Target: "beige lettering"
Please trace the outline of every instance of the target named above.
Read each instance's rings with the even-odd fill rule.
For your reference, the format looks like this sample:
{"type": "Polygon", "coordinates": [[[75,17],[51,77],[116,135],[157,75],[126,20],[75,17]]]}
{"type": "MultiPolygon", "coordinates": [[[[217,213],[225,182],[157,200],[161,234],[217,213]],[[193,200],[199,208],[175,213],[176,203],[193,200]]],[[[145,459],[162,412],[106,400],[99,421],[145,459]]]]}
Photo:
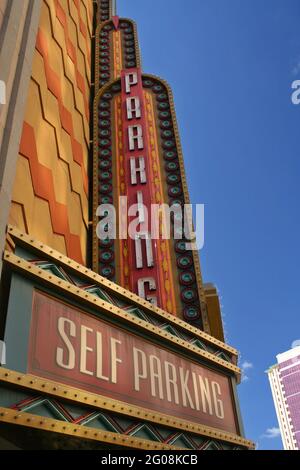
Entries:
{"type": "Polygon", "coordinates": [[[137,119],[141,118],[141,112],[140,99],[137,97],[128,97],[126,100],[127,115],[127,119],[130,120],[134,118],[134,117],[137,119]]]}
{"type": "Polygon", "coordinates": [[[151,354],[149,360],[150,366],[151,388],[151,392],[152,396],[156,397],[156,382],[157,382],[159,394],[159,398],[162,399],[164,398],[163,392],[162,375],[161,363],[159,359],[155,356],[151,354]]]}
{"type": "Polygon", "coordinates": [[[179,397],[177,383],[177,377],[176,370],[175,366],[171,363],[166,361],[165,364],[166,389],[167,391],[167,400],[172,403],[172,399],[171,386],[172,385],[174,397],[175,404],[179,404],[179,397]]]}
{"type": "Polygon", "coordinates": [[[223,401],[219,398],[216,396],[221,396],[221,389],[219,383],[216,382],[212,382],[211,386],[212,386],[213,397],[215,410],[216,416],[221,419],[224,419],[224,410],[223,401]]]}
{"type": "Polygon", "coordinates": [[[147,375],[146,356],[144,352],[134,347],[133,350],[133,355],[134,377],[134,388],[136,391],[140,391],[140,379],[147,379],[147,375]],[[140,356],[141,360],[140,362],[139,358],[140,356]],[[141,367],[140,369],[140,365],[141,363],[141,367]]]}
{"type": "Polygon", "coordinates": [[[139,125],[128,126],[129,151],[130,149],[131,151],[136,150],[136,142],[137,144],[137,148],[138,150],[142,150],[144,148],[143,133],[142,127],[143,126],[139,125]]]}
{"type": "Polygon", "coordinates": [[[188,370],[184,373],[183,369],[181,366],[179,369],[182,396],[183,402],[183,406],[186,407],[188,406],[187,401],[189,402],[189,406],[193,409],[195,409],[190,393],[188,387],[188,382],[190,371],[188,370]]]}
{"type": "Polygon", "coordinates": [[[98,332],[96,332],[97,352],[96,374],[96,377],[107,382],[109,379],[108,377],[103,375],[103,353],[102,355],[103,350],[102,333],[98,332]]]}
{"type": "Polygon", "coordinates": [[[195,406],[197,411],[201,410],[200,409],[199,397],[198,390],[197,377],[195,373],[196,372],[192,372],[193,384],[195,400],[195,406]]]}
{"type": "Polygon", "coordinates": [[[202,404],[202,408],[204,413],[207,413],[207,405],[209,410],[209,414],[212,415],[213,413],[212,406],[212,402],[210,393],[209,382],[207,378],[203,379],[199,374],[199,380],[201,395],[202,404]]]}
{"type": "Polygon", "coordinates": [[[111,338],[111,382],[113,383],[117,383],[117,366],[118,362],[120,365],[122,362],[122,361],[117,355],[117,347],[118,343],[120,346],[121,342],[121,341],[114,338],[111,338]]]}
{"type": "Polygon", "coordinates": [[[63,359],[64,351],[62,347],[58,347],[56,351],[56,361],[59,366],[65,369],[69,370],[74,369],[75,365],[75,353],[74,348],[65,330],[65,325],[68,324],[69,326],[69,334],[72,338],[76,336],[76,326],[74,322],[61,316],[58,320],[58,331],[62,340],[67,348],[68,352],[68,359],[65,363],[63,359]]]}
{"type": "Polygon", "coordinates": [[[93,352],[93,349],[88,346],[87,345],[87,336],[88,332],[93,333],[93,329],[90,328],[83,325],[81,327],[81,346],[80,367],[80,371],[81,373],[89,375],[93,375],[92,371],[87,370],[87,352],[93,352]]]}
{"type": "Polygon", "coordinates": [[[126,92],[127,94],[131,92],[131,86],[133,86],[137,84],[138,83],[138,79],[137,74],[136,72],[132,72],[125,75],[125,86],[126,92]]]}

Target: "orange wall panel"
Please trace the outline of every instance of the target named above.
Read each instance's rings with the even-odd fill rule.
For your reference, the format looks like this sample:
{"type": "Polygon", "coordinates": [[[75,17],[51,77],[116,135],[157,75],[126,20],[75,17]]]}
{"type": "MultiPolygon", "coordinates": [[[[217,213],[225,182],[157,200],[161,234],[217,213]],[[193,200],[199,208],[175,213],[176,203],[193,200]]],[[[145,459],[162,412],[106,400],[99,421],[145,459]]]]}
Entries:
{"type": "Polygon", "coordinates": [[[92,19],[92,2],[88,0],[44,0],[43,2],[32,68],[31,82],[28,91],[27,102],[9,222],[79,262],[85,264],[88,226],[88,185],[89,117],[92,19]]]}

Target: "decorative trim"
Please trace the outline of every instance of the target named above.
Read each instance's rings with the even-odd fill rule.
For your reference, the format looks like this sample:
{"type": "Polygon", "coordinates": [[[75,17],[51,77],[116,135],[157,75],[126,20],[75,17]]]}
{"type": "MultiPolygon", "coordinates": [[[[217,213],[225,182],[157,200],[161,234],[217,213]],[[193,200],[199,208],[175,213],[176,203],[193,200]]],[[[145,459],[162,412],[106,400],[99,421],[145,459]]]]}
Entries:
{"type": "Polygon", "coordinates": [[[74,437],[77,437],[100,442],[136,449],[153,450],[183,450],[183,448],[150,441],[120,434],[100,430],[96,428],[90,428],[83,426],[64,422],[51,418],[39,417],[36,415],[25,412],[17,411],[1,407],[0,408],[0,422],[8,423],[20,426],[58,433],[74,437]]]}
{"type": "Polygon", "coordinates": [[[13,268],[35,278],[56,290],[75,297],[79,303],[83,302],[94,308],[100,308],[108,314],[108,318],[112,315],[130,325],[134,325],[135,329],[138,329],[145,333],[152,335],[167,343],[171,346],[175,345],[190,355],[191,353],[199,359],[208,361],[221,367],[227,371],[236,375],[236,379],[240,381],[241,372],[238,367],[220,358],[209,352],[202,350],[186,341],[174,336],[158,327],[151,324],[141,319],[135,317],[123,310],[102,300],[94,295],[62,279],[60,279],[44,270],[6,250],[4,253],[4,261],[13,268]]]}
{"type": "MultiPolygon", "coordinates": [[[[155,316],[161,320],[166,320],[181,330],[194,335],[201,340],[203,340],[207,343],[220,348],[226,352],[234,356],[238,357],[238,351],[234,348],[228,345],[200,330],[190,325],[184,321],[164,311],[158,307],[154,306],[147,301],[119,286],[87,268],[66,257],[57,251],[21,232],[13,226],[8,226],[8,233],[13,240],[25,245],[27,245],[36,250],[40,253],[44,253],[48,258],[73,271],[79,273],[86,278],[88,282],[101,284],[107,291],[113,295],[122,296],[151,315],[155,316]]],[[[31,263],[30,272],[33,267],[31,263]]]]}
{"type": "MultiPolygon", "coordinates": [[[[143,78],[153,79],[159,82],[166,87],[168,94],[172,119],[173,124],[179,163],[180,166],[181,180],[184,196],[185,204],[190,204],[190,200],[185,171],[183,155],[176,114],[176,113],[173,95],[170,85],[166,81],[155,75],[149,74],[143,74],[143,78]]],[[[198,289],[199,298],[201,303],[201,308],[204,331],[209,334],[210,330],[208,316],[206,308],[206,303],[200,266],[199,256],[198,251],[194,250],[192,252],[196,276],[196,281],[198,289]]]]}
{"type": "Polygon", "coordinates": [[[206,436],[212,439],[216,439],[235,444],[251,449],[255,447],[253,442],[242,437],[234,434],[218,430],[218,429],[198,424],[153,411],[140,407],[132,405],[96,394],[79,390],[76,388],[64,385],[53,381],[28,374],[24,374],[4,368],[0,368],[0,383],[12,384],[21,388],[35,392],[39,392],[76,403],[91,406],[96,409],[104,410],[132,417],[149,422],[191,433],[206,436]]]}
{"type": "MultiPolygon", "coordinates": [[[[158,166],[161,167],[162,177],[165,181],[166,186],[167,198],[170,207],[174,204],[179,204],[183,206],[185,202],[182,179],[181,174],[177,172],[180,167],[180,162],[178,156],[178,146],[175,137],[174,118],[170,111],[171,103],[167,88],[160,80],[154,79],[149,80],[148,76],[143,76],[143,86],[146,88],[145,93],[149,97],[151,105],[155,107],[157,120],[157,124],[154,128],[156,137],[158,138],[161,158],[158,166]],[[175,161],[175,168],[171,169],[168,165],[173,165],[175,161]]],[[[202,314],[202,307],[198,292],[193,256],[191,251],[185,249],[185,238],[181,233],[181,238],[176,240],[172,240],[173,268],[177,283],[179,282],[177,298],[177,316],[183,317],[187,322],[202,330],[205,329],[202,314]],[[180,281],[180,275],[186,273],[191,273],[191,281],[188,288],[180,281]]],[[[203,280],[199,280],[201,288],[203,280]]]]}
{"type": "Polygon", "coordinates": [[[103,22],[110,19],[111,18],[113,13],[112,4],[112,0],[96,0],[97,2],[97,21],[99,22],[103,22]]]}
{"type": "MultiPolygon", "coordinates": [[[[104,203],[113,203],[114,199],[113,182],[111,179],[112,174],[110,169],[114,164],[112,157],[114,146],[113,147],[112,129],[108,129],[111,123],[112,104],[113,96],[120,91],[118,84],[115,84],[104,93],[99,101],[98,106],[97,126],[94,127],[96,134],[94,134],[94,144],[97,148],[93,161],[93,216],[94,228],[96,228],[97,220],[96,215],[98,205],[104,203]],[[100,167],[103,163],[110,165],[108,171],[102,171],[100,167]]],[[[107,271],[106,277],[111,280],[115,281],[115,241],[112,241],[111,246],[103,247],[103,241],[98,240],[95,230],[93,230],[93,270],[105,276],[105,271],[107,271]],[[94,256],[96,251],[97,259],[94,256]]]]}
{"type": "MultiPolygon", "coordinates": [[[[99,108],[99,104],[106,96],[111,96],[118,84],[118,80],[111,80],[97,92],[94,103],[94,139],[93,143],[94,149],[93,159],[94,163],[94,170],[93,175],[94,181],[93,196],[93,222],[94,226],[93,231],[93,270],[99,273],[99,241],[97,238],[95,228],[97,224],[96,211],[99,201],[98,188],[99,190],[98,174],[99,152],[99,120],[98,116],[99,108]]],[[[191,261],[193,261],[193,269],[195,276],[195,280],[192,289],[194,296],[194,300],[193,305],[182,297],[180,303],[183,317],[186,309],[190,308],[190,306],[194,307],[196,311],[201,312],[201,321],[198,317],[189,321],[194,326],[210,334],[210,330],[205,293],[202,280],[198,253],[194,250],[189,253],[191,261]]],[[[180,170],[180,184],[183,194],[183,200],[186,205],[190,203],[184,167],[182,152],[178,129],[174,104],[172,93],[169,85],[158,77],[143,74],[143,81],[147,78],[161,85],[166,91],[168,102],[170,108],[172,124],[174,131],[175,142],[178,158],[178,163],[180,170]]],[[[178,276],[181,271],[181,267],[178,271],[178,276]]]]}
{"type": "MultiPolygon", "coordinates": [[[[152,94],[143,88],[145,103],[146,118],[148,133],[148,141],[150,161],[149,160],[150,174],[150,184],[153,198],[156,204],[164,204],[164,192],[162,184],[163,180],[160,167],[160,163],[159,144],[156,132],[155,114],[152,94]]],[[[162,305],[166,311],[175,315],[179,310],[179,302],[176,304],[176,293],[174,284],[178,282],[172,269],[171,254],[171,249],[173,249],[174,241],[161,239],[157,241],[157,254],[160,274],[162,299],[162,305]]]]}
{"type": "MultiPolygon", "coordinates": [[[[40,268],[78,287],[108,302],[108,303],[116,306],[136,317],[140,318],[151,324],[158,326],[162,331],[167,331],[173,336],[184,339],[190,343],[195,345],[199,348],[210,352],[216,356],[236,365],[236,359],[234,356],[230,356],[223,351],[217,348],[213,348],[193,336],[178,331],[178,329],[174,327],[164,320],[159,322],[158,320],[151,315],[145,313],[145,311],[127,302],[122,299],[108,293],[101,285],[97,284],[87,285],[83,280],[78,278],[78,274],[74,277],[73,273],[57,264],[47,260],[30,260],[31,263],[40,268]]],[[[14,249],[7,251],[15,251],[14,249]]]]}
{"type": "MultiPolygon", "coordinates": [[[[112,35],[115,29],[114,28],[112,19],[110,19],[98,24],[95,33],[95,92],[97,93],[99,89],[108,84],[110,80],[108,79],[105,85],[100,85],[99,71],[100,67],[100,44],[99,44],[101,32],[105,26],[109,25],[113,26],[111,31],[108,31],[109,41],[109,65],[110,77],[112,77],[114,73],[113,66],[114,62],[112,56],[115,52],[113,48],[113,44],[112,35]]],[[[136,67],[141,67],[141,62],[140,51],[138,41],[138,36],[137,27],[136,23],[132,20],[128,18],[119,18],[119,23],[126,22],[130,24],[132,28],[133,37],[134,45],[135,53],[134,51],[136,67]]],[[[123,29],[118,29],[121,33],[121,44],[122,56],[124,56],[123,52],[124,46],[123,29]]],[[[126,68],[124,64],[124,69],[126,68]]]]}

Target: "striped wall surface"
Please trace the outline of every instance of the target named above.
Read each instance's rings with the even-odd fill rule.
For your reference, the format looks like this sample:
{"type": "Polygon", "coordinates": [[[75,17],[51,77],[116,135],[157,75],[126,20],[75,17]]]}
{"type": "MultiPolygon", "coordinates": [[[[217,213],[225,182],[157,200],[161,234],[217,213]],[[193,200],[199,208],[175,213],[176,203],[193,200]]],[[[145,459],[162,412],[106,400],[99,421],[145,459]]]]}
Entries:
{"type": "MultiPolygon", "coordinates": [[[[1,210],[0,225],[0,251],[2,255],[6,238],[6,228],[9,216],[17,163],[19,146],[26,103],[26,99],[31,73],[31,67],[35,48],[35,44],[40,15],[41,5],[42,0],[8,0],[0,0],[0,78],[5,99],[0,101],[0,206],[1,210]]],[[[2,257],[0,255],[0,273],[2,266],[2,257]]]]}
{"type": "Polygon", "coordinates": [[[86,264],[86,252],[88,221],[88,183],[89,117],[91,57],[91,44],[93,13],[93,3],[89,0],[43,0],[29,87],[12,200],[9,222],[80,263],[86,264]]]}

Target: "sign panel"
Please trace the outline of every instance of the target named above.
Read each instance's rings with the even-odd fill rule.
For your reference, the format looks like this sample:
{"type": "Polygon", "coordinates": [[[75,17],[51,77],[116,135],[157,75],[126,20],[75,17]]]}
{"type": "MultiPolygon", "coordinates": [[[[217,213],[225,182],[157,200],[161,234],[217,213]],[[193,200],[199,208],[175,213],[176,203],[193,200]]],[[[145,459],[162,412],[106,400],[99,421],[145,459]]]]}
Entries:
{"type": "Polygon", "coordinates": [[[130,223],[135,221],[135,233],[128,239],[129,243],[131,284],[132,288],[140,297],[145,298],[154,304],[163,307],[160,291],[160,286],[164,281],[159,279],[158,253],[157,255],[158,244],[152,240],[151,233],[155,220],[149,220],[151,212],[151,202],[155,201],[155,194],[151,194],[149,149],[146,125],[146,110],[143,91],[141,69],[131,69],[131,71],[122,71],[121,78],[124,146],[127,180],[127,192],[128,208],[135,208],[129,218],[130,223]],[[149,289],[149,295],[145,294],[149,289]]]}
{"type": "Polygon", "coordinates": [[[108,85],[98,93],[94,109],[96,116],[94,132],[93,185],[93,270],[161,308],[210,333],[210,329],[205,307],[205,294],[202,284],[197,251],[192,250],[189,241],[190,229],[187,215],[190,209],[187,188],[172,96],[169,87],[159,78],[142,74],[139,67],[126,67],[120,73],[121,77],[108,85]]]}
{"type": "Polygon", "coordinates": [[[238,432],[236,422],[230,380],[227,376],[195,363],[131,333],[116,327],[47,295],[37,291],[34,294],[30,338],[28,372],[85,390],[149,409],[234,433],[238,432]]]}

